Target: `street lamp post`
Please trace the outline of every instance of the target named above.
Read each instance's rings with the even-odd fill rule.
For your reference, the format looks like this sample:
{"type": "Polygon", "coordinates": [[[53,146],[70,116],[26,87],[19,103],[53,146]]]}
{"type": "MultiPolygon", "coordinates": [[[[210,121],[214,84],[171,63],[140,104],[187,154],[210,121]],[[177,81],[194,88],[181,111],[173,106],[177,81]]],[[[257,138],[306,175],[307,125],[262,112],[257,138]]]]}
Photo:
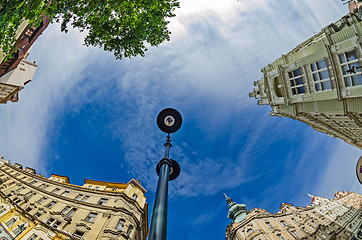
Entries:
{"type": "Polygon", "coordinates": [[[174,160],[169,158],[169,150],[172,146],[171,141],[170,134],[177,131],[181,126],[182,122],[182,118],[180,114],[177,110],[171,108],[167,108],[160,112],[157,118],[157,123],[160,129],[164,132],[168,133],[166,143],[164,144],[165,148],[165,153],[164,158],[161,159],[156,168],[156,171],[159,177],[151,218],[149,237],[148,240],[166,240],[167,236],[167,211],[168,189],[168,181],[172,181],[178,177],[180,173],[180,167],[178,163],[174,160]]]}

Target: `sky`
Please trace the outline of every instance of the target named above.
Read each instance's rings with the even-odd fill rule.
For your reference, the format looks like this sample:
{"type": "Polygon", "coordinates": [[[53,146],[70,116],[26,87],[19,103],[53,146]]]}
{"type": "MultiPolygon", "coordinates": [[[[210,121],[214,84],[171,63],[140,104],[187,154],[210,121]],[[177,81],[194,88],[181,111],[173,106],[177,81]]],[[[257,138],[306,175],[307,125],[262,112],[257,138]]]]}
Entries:
{"type": "Polygon", "coordinates": [[[32,82],[21,91],[19,102],[0,105],[1,126],[0,131],[0,156],[33,168],[46,177],[53,173],[68,176],[72,184],[83,185],[83,178],[106,181],[127,182],[132,178],[139,179],[147,191],[150,217],[158,178],[154,168],[163,156],[166,135],[157,128],[156,117],[161,110],[168,107],[176,108],[183,116],[183,125],[179,131],[171,135],[173,146],[170,151],[170,157],[178,161],[181,167],[180,177],[169,184],[168,227],[168,239],[183,240],[205,239],[214,240],[225,239],[225,230],[231,220],[227,218],[228,207],[225,201],[224,192],[236,202],[245,204],[248,210],[257,207],[276,213],[283,202],[292,203],[296,206],[305,206],[311,203],[309,194],[333,198],[334,191],[345,190],[362,194],[362,190],[355,173],[356,162],[361,154],[360,150],[339,140],[318,132],[303,123],[290,119],[269,116],[270,106],[258,106],[255,99],[247,97],[254,87],[252,82],[262,77],[260,69],[278,58],[331,23],[339,19],[348,12],[347,6],[336,0],[180,0],[181,8],[176,11],[176,17],[170,20],[171,41],[149,49],[144,57],[116,60],[112,54],[101,49],[82,46],[84,35],[75,29],[61,34],[59,25],[52,23],[35,43],[27,60],[35,60],[38,67],[32,82]]]}

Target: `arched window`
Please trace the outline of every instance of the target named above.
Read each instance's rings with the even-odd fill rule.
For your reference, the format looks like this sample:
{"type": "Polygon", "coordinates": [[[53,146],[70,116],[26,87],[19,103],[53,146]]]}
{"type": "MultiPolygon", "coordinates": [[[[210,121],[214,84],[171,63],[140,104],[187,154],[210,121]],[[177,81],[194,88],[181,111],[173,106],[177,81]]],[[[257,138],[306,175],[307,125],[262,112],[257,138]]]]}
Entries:
{"type": "Polygon", "coordinates": [[[117,229],[122,231],[125,225],[125,220],[123,219],[119,219],[118,224],[117,222],[116,229],[117,229]]]}
{"type": "Polygon", "coordinates": [[[131,224],[128,228],[127,233],[128,236],[130,236],[132,232],[133,228],[133,227],[131,224]]]}
{"type": "Polygon", "coordinates": [[[250,227],[247,231],[247,235],[249,235],[255,231],[251,228],[250,227]]]}

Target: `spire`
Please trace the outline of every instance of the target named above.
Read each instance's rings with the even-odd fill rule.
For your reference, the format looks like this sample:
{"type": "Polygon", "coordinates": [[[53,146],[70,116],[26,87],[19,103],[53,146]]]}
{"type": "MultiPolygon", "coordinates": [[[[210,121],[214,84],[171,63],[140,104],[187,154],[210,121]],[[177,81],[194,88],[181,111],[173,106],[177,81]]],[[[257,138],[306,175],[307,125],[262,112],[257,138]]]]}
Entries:
{"type": "Polygon", "coordinates": [[[226,199],[226,201],[229,206],[228,218],[232,219],[235,223],[236,223],[240,222],[246,218],[247,209],[246,208],[245,204],[237,204],[230,198],[224,193],[224,195],[226,199]]]}
{"type": "Polygon", "coordinates": [[[229,206],[229,209],[237,203],[233,202],[234,201],[230,198],[224,193],[225,198],[226,196],[226,201],[229,206]]]}

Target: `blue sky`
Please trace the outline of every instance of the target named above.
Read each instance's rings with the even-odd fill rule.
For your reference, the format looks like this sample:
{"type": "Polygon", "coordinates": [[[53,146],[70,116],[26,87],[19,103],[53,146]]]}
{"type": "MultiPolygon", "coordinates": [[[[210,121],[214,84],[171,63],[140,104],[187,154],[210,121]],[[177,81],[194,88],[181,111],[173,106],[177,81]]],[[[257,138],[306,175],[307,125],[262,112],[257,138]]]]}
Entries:
{"type": "Polygon", "coordinates": [[[170,155],[180,163],[182,171],[178,179],[169,184],[168,239],[224,239],[226,226],[232,221],[226,218],[228,209],[222,192],[226,192],[234,201],[245,204],[249,210],[257,206],[275,213],[283,201],[299,206],[310,204],[309,194],[332,197],[335,190],[351,190],[362,193],[361,188],[355,176],[355,165],[361,151],[341,141],[315,131],[301,122],[269,115],[270,106],[257,106],[256,100],[248,97],[248,93],[253,89],[253,81],[262,78],[260,69],[273,61],[332,22],[337,20],[347,13],[347,7],[338,0],[238,0],[181,0],[181,8],[176,11],[177,17],[171,20],[170,28],[172,32],[171,41],[149,50],[144,58],[139,57],[117,61],[112,54],[96,48],[85,48],[82,44],[83,35],[76,30],[63,34],[57,24],[52,24],[36,42],[28,59],[37,61],[38,68],[33,80],[20,94],[20,101],[0,106],[1,125],[0,132],[0,154],[6,158],[35,168],[45,176],[55,173],[69,176],[72,183],[82,185],[84,178],[127,183],[132,178],[140,178],[142,183],[148,190],[147,197],[151,212],[157,181],[155,166],[163,156],[165,136],[157,127],[156,116],[163,108],[170,107],[178,109],[183,117],[183,127],[171,137],[174,145],[170,155]]]}

